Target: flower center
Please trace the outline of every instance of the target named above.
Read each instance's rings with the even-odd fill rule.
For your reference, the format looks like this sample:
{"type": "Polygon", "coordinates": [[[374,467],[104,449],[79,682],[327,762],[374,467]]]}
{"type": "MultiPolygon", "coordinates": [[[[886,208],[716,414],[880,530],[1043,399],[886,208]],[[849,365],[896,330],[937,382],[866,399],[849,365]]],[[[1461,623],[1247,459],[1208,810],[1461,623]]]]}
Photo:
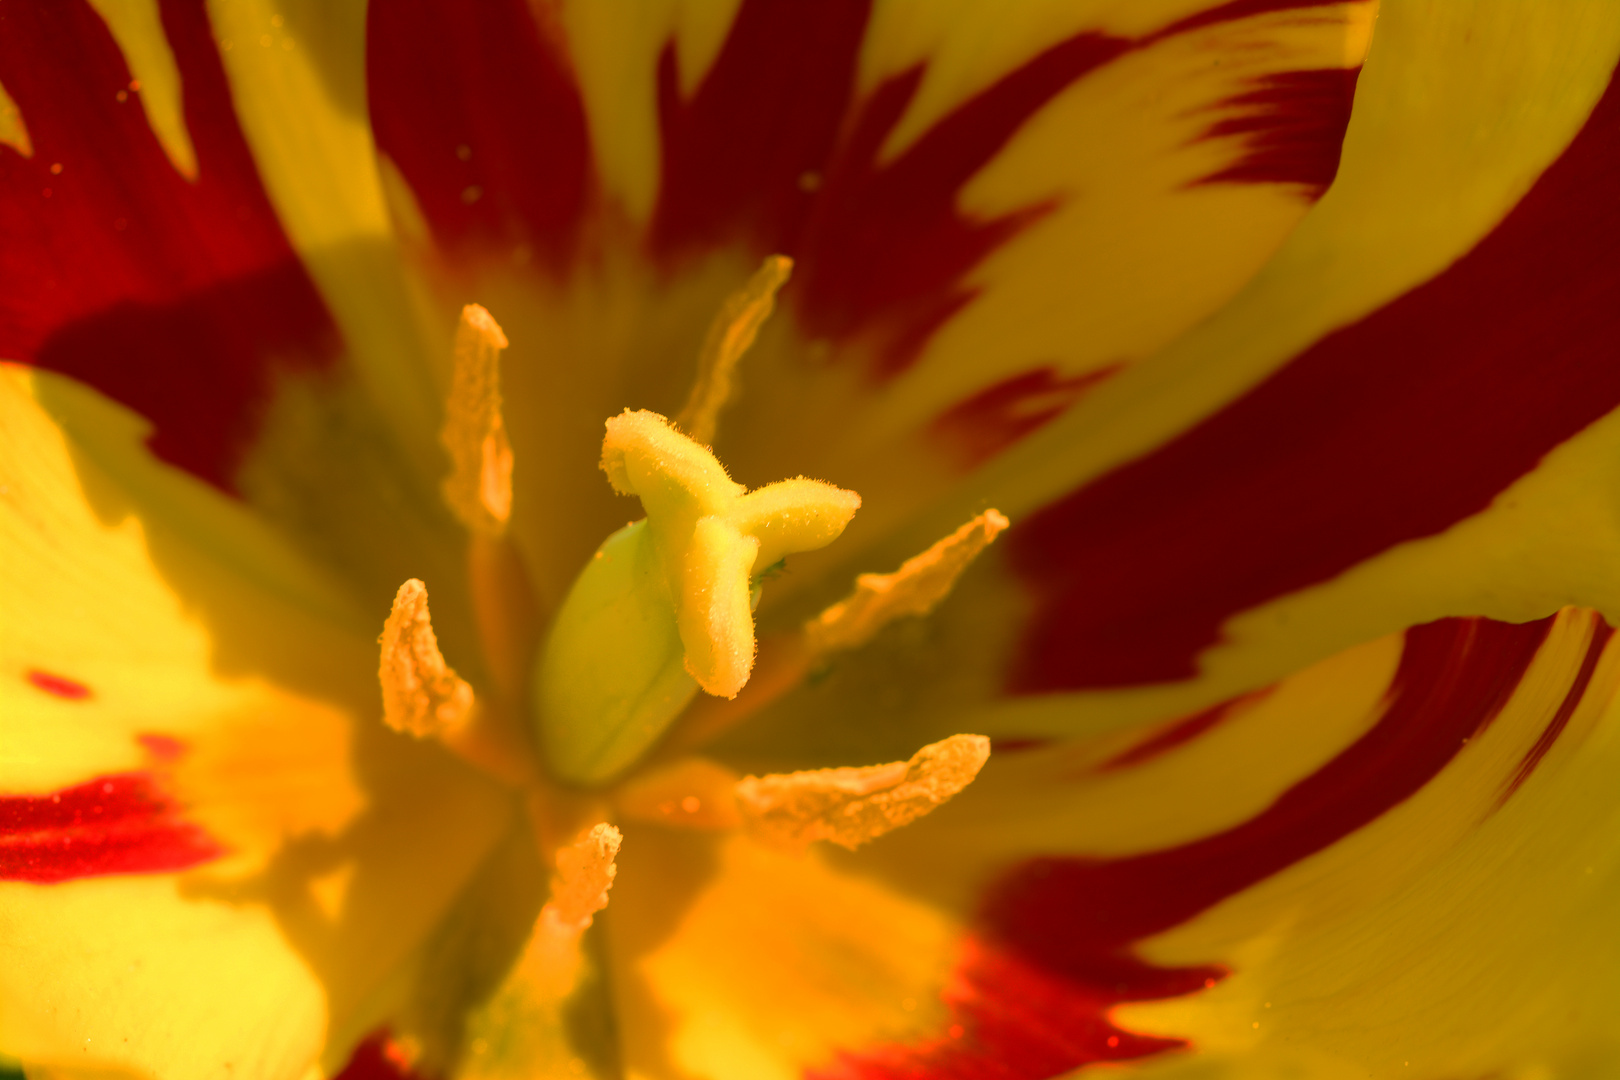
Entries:
{"type": "Polygon", "coordinates": [[[512,508],[514,459],[502,416],[500,357],[508,339],[486,309],[470,304],[462,311],[442,439],[451,467],[442,489],[446,504],[469,532],[469,575],[490,685],[476,690],[445,663],[431,625],[423,582],[402,585],[384,630],[380,668],[387,723],[398,731],[436,740],[469,761],[555,805],[545,844],[563,851],[561,830],[609,814],[702,828],[743,829],[778,847],[800,848],[818,839],[854,847],[933,810],[972,781],[988,757],[988,740],[959,734],[889,764],[744,778],[712,761],[684,755],[797,685],[836,652],[860,648],[896,618],[925,616],[949,594],[956,580],[1008,523],[990,509],[889,574],[861,574],[852,593],[796,630],[757,644],[754,616],[767,577],[790,555],[823,547],[840,536],[862,502],[856,493],[799,476],[750,491],[733,480],[708,446],[732,392],[735,369],[770,314],[792,263],[777,255],[726,301],[707,333],[691,395],[675,422],[650,411],[627,410],[606,420],[600,464],[613,491],[639,499],[645,516],[608,536],[578,573],[542,638],[518,552],[505,532],[512,508]]]}
{"type": "Polygon", "coordinates": [[[561,607],[540,658],[534,682],[534,713],[549,766],[565,781],[598,784],[633,764],[686,706],[699,687],[713,695],[733,699],[747,682],[756,656],[752,611],[759,597],[759,572],[792,554],[825,546],[841,533],[861,503],[858,494],[804,478],[782,481],[750,492],[731,480],[713,454],[654,413],[628,411],[608,421],[601,464],[616,492],[639,497],[648,517],[614,533],[587,563],[561,607]]]}

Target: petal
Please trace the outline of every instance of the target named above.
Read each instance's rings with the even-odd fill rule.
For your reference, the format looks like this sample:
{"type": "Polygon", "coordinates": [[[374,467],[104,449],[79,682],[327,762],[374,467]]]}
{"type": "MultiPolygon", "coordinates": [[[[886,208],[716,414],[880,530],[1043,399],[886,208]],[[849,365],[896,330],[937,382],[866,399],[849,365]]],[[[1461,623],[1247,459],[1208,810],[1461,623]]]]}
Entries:
{"type": "Polygon", "coordinates": [[[1436,1077],[1585,1067],[1601,1075],[1617,1053],[1607,1017],[1620,968],[1606,928],[1620,867],[1610,824],[1617,813],[1608,736],[1620,674],[1609,628],[1590,612],[1572,609],[1535,624],[1448,620],[1407,631],[1394,660],[1386,642],[1326,662],[1174,738],[1142,741],[1127,755],[1073,747],[993,758],[982,780],[944,812],[892,837],[884,860],[867,865],[891,886],[954,910],[984,902],[959,950],[945,1000],[961,1038],[849,1049],[846,1076],[952,1075],[988,1058],[1010,1077],[1043,1077],[1099,1060],[1139,1060],[1148,1075],[1361,1075],[1397,1072],[1436,1077]],[[1179,1045],[1198,1054],[1155,1056],[1179,1045]],[[1333,730],[1310,730],[1321,715],[1333,730]]]}
{"type": "Polygon", "coordinates": [[[210,3],[208,11],[242,132],[279,220],[331,311],[368,399],[380,407],[389,434],[416,470],[436,482],[443,468],[433,433],[438,429],[455,316],[442,326],[422,317],[410,293],[394,237],[394,226],[368,118],[365,58],[366,11],[362,4],[311,5],[294,12],[268,2],[239,2],[210,3]]]}
{"type": "Polygon", "coordinates": [[[1120,687],[1198,678],[1207,702],[1264,682],[1353,642],[1448,614],[1486,614],[1514,620],[1546,615],[1565,602],[1610,604],[1609,548],[1590,534],[1583,548],[1560,538],[1572,523],[1608,513],[1605,481],[1593,470],[1609,421],[1593,426],[1620,400],[1620,388],[1599,356],[1612,313],[1614,215],[1604,194],[1620,96],[1611,80],[1620,24],[1584,10],[1477,27],[1493,37],[1489,49],[1449,14],[1392,18],[1380,29],[1380,62],[1368,68],[1339,184],[1257,284],[1220,316],[1156,359],[1129,404],[1115,397],[1109,414],[1079,409],[1050,442],[1015,452],[991,490],[1007,510],[1083,459],[1112,469],[1013,529],[1007,555],[1041,600],[1012,684],[1022,691],[1120,687]],[[1443,137],[1439,116],[1407,107],[1407,87],[1426,82],[1448,48],[1493,58],[1494,77],[1523,87],[1537,117],[1520,124],[1517,108],[1487,109],[1476,94],[1443,121],[1450,130],[1492,130],[1491,139],[1443,137]],[[1441,177],[1463,167],[1475,181],[1461,188],[1383,166],[1433,130],[1421,153],[1441,177]],[[1218,401],[1224,407],[1125,465],[1112,455],[1140,453],[1218,401]],[[1403,227],[1441,204],[1449,210],[1414,234],[1403,227]],[[1517,513],[1520,497],[1551,518],[1517,513]]]}
{"type": "Polygon", "coordinates": [[[843,1],[788,15],[767,3],[655,9],[632,21],[579,4],[536,26],[516,5],[498,4],[472,18],[435,4],[372,18],[368,83],[382,147],[398,166],[403,201],[436,247],[422,255],[428,287],[447,312],[475,293],[510,331],[508,418],[518,462],[545,460],[547,469],[517,467],[512,530],[546,592],[559,593],[618,514],[592,487],[577,417],[630,404],[674,412],[707,323],[740,270],[771,251],[794,255],[803,271],[741,373],[746,408],[733,409],[719,437],[749,479],[808,473],[877,492],[885,513],[857,529],[878,537],[974,462],[1048,421],[1108,372],[1153,350],[1229,297],[1271,252],[1331,176],[1370,17],[1368,5],[1164,5],[1126,22],[1093,11],[1022,16],[975,62],[983,25],[999,21],[994,4],[947,34],[932,15],[895,16],[843,1]],[[543,183],[517,183],[520,164],[544,158],[543,183]],[[558,530],[546,507],[570,506],[570,527],[558,530]],[[1160,291],[1127,302],[1127,293],[1146,278],[1160,291]],[[1106,242],[1074,242],[1108,224],[1106,242]],[[454,63],[455,52],[478,53],[479,65],[454,63]]]}
{"type": "MultiPolygon", "coordinates": [[[[986,29],[992,11],[905,45],[906,19],[874,16],[846,75],[835,59],[856,52],[849,14],[826,4],[812,26],[799,26],[745,3],[718,57],[692,92],[679,94],[672,52],[661,80],[664,169],[649,236],[655,255],[686,274],[710,267],[729,243],[793,255],[796,275],[781,297],[793,320],[765,330],[742,371],[743,393],[717,438],[740,477],[803,471],[861,490],[869,505],[843,554],[884,535],[946,489],[962,470],[1005,448],[1214,310],[1245,282],[1307,210],[1321,184],[1253,165],[1284,110],[1253,95],[1275,92],[1312,119],[1299,139],[1331,161],[1315,177],[1331,176],[1370,12],[1354,5],[1279,11],[1269,5],[1183,10],[1117,30],[1092,11],[1014,22],[1005,40],[986,29]],[[1339,86],[1331,93],[1288,82],[1303,71],[1339,86]],[[963,60],[990,33],[982,64],[963,60]]],[[[829,556],[803,563],[804,580],[817,579],[829,556]]]]}
{"type": "Polygon", "coordinates": [[[8,236],[0,264],[0,358],[29,361],[82,379],[154,421],[152,445],[160,457],[228,488],[275,375],[325,368],[334,355],[333,323],[281,231],[243,139],[205,16],[193,6],[169,5],[162,18],[167,40],[139,5],[119,5],[113,33],[83,0],[12,13],[0,50],[0,81],[18,108],[33,148],[31,158],[0,145],[0,212],[8,236]],[[194,158],[192,177],[170,158],[194,158]],[[119,48],[127,42],[136,72],[119,48]]]}
{"type": "Polygon", "coordinates": [[[954,927],[945,914],[829,865],[819,857],[781,854],[740,837],[721,841],[650,827],[628,834],[606,920],[610,962],[626,1067],[631,1074],[786,1080],[833,1061],[841,1047],[932,1034],[943,1013],[935,1001],[950,960],[954,927]]]}
{"type": "Polygon", "coordinates": [[[1206,997],[1122,1010],[1122,1022],[1148,1032],[1170,1026],[1211,1048],[1214,1066],[1243,1075],[1271,1075],[1302,1066],[1440,1075],[1545,1070],[1551,1075],[1608,1072],[1620,1053],[1609,1018],[1620,981],[1620,965],[1607,924],[1620,883],[1620,863],[1614,846],[1615,657],[1608,628],[1583,612],[1561,615],[1498,718],[1423,789],[1363,830],[1145,945],[1144,954],[1157,964],[1174,964],[1217,951],[1234,967],[1233,977],[1206,997]]]}
{"type": "Polygon", "coordinates": [[[7,366],[0,375],[5,500],[0,515],[4,592],[16,612],[0,637],[1,792],[1,908],[8,958],[0,977],[0,1044],[34,1067],[124,1069],[172,1077],[216,1075],[228,1064],[250,1075],[302,1077],[330,1043],[340,1055],[368,1020],[369,999],[425,935],[498,834],[510,810],[506,798],[443,754],[388,734],[379,723],[372,623],[234,502],[142,452],[139,419],[68,380],[7,366]]]}

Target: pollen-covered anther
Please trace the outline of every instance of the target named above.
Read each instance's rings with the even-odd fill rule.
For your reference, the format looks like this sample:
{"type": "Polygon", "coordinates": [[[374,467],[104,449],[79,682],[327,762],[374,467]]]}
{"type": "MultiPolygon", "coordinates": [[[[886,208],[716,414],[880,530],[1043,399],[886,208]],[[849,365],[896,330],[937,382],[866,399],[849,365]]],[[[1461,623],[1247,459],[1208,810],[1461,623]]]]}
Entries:
{"type": "Polygon", "coordinates": [[[719,415],[732,393],[733,377],[738,362],[753,344],[761,328],[772,312],[776,294],[789,278],[793,263],[787,256],[773,255],[768,257],[746,284],[727,298],[710,327],[699,357],[697,377],[687,402],[676,418],[676,424],[695,441],[705,445],[713,442],[719,415]]]}
{"type": "Polygon", "coordinates": [[[503,422],[499,370],[500,351],[508,346],[507,338],[489,312],[478,304],[465,305],[455,337],[452,377],[441,440],[450,455],[452,469],[442,486],[444,497],[457,518],[468,528],[491,536],[504,531],[511,512],[513,455],[503,422]]]}
{"type": "Polygon", "coordinates": [[[737,783],[734,794],[746,829],[760,838],[783,848],[800,849],[817,840],[828,840],[851,850],[933,811],[971,784],[988,759],[991,745],[985,736],[959,734],[921,748],[909,761],[857,768],[839,768],[747,777],[737,783]]]}
{"type": "Polygon", "coordinates": [[[615,861],[622,842],[622,833],[609,823],[599,823],[580,834],[573,844],[558,851],[555,858],[556,871],[551,880],[551,897],[542,911],[541,917],[557,927],[577,933],[589,927],[595,914],[607,907],[609,891],[617,872],[615,861]]]}
{"type": "Polygon", "coordinates": [[[963,572],[1010,522],[995,509],[989,509],[904,563],[895,573],[858,575],[855,590],[849,597],[830,607],[805,624],[804,630],[810,653],[819,654],[855,648],[867,643],[886,625],[901,617],[927,615],[947,596],[963,572]]]}
{"type": "Polygon", "coordinates": [[[379,673],[384,706],[384,718],[389,727],[421,738],[447,736],[465,727],[475,706],[474,690],[445,663],[432,628],[425,585],[419,579],[410,579],[399,587],[380,639],[381,650],[379,673]]]}

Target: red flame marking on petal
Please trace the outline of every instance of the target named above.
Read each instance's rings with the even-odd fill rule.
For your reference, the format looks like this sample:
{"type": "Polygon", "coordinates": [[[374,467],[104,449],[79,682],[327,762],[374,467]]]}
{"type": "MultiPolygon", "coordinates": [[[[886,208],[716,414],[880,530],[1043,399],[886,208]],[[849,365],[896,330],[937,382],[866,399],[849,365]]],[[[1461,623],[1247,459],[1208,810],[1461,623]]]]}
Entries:
{"type": "Polygon", "coordinates": [[[222,855],[225,849],[202,829],[180,817],[180,809],[149,773],[134,772],[108,775],[44,796],[0,796],[0,880],[54,883],[94,876],[178,871],[202,864],[222,855]]]}
{"type": "Polygon", "coordinates": [[[570,257],[593,190],[591,156],[582,101],[562,51],[559,32],[536,21],[537,6],[518,0],[484,0],[471,4],[434,0],[397,0],[368,7],[366,74],[370,113],[378,148],[392,159],[408,182],[439,246],[457,256],[490,249],[521,260],[534,255],[557,269],[570,257]]]}
{"type": "Polygon", "coordinates": [[[1492,233],[1443,273],[1353,325],[1328,335],[1257,387],[1169,443],[1062,498],[1009,532],[1008,562],[1030,582],[1039,606],[1009,684],[1017,693],[1132,685],[1195,677],[1197,654],[1216,642],[1228,617],[1325,580],[1401,542],[1435,534],[1488,507],[1499,492],[1535,467],[1547,452],[1620,404],[1620,365],[1612,362],[1620,317],[1620,204],[1611,195],[1620,166],[1620,83],[1612,83],[1579,135],[1492,233]]]}
{"type": "Polygon", "coordinates": [[[379,1030],[366,1037],[355,1049],[347,1063],[333,1080],[426,1080],[411,1068],[408,1055],[387,1030],[379,1030]]]}
{"type": "Polygon", "coordinates": [[[92,695],[91,688],[72,679],[37,669],[30,669],[26,675],[27,681],[37,688],[58,697],[70,700],[86,700],[92,695]]]}
{"type": "Polygon", "coordinates": [[[1239,709],[1256,702],[1270,693],[1270,687],[1262,690],[1230,700],[1173,723],[1161,731],[1097,767],[1098,772],[1108,772],[1141,765],[1161,757],[1205,734],[1230,717],[1239,709]]]}
{"type": "Polygon", "coordinates": [[[939,415],[930,425],[929,434],[955,461],[964,470],[976,466],[1056,417],[1081,397],[1121,369],[1116,365],[1072,376],[1062,376],[1051,366],[1013,376],[983,389],[939,415]]]}
{"type": "Polygon", "coordinates": [[[1532,747],[1526,754],[1502,793],[1499,805],[1504,804],[1518,790],[1534,771],[1562,734],[1584,697],[1602,654],[1615,632],[1607,623],[1599,621],[1594,629],[1593,636],[1576,677],[1555,714],[1532,747]]]}
{"type": "Polygon", "coordinates": [[[1212,125],[1202,138],[1228,138],[1238,134],[1248,136],[1242,158],[1198,183],[1275,183],[1300,185],[1311,199],[1319,197],[1336,177],[1360,68],[1287,72],[1260,78],[1255,89],[1236,96],[1221,104],[1221,112],[1236,113],[1212,125]]]}
{"type": "Polygon", "coordinates": [[[1003,877],[988,894],[980,937],[970,938],[945,1000],[965,1037],[845,1053],[834,1067],[810,1074],[821,1080],[898,1080],[919,1075],[1037,1080],[1099,1061],[1130,1059],[1185,1044],[1126,1032],[1111,1022],[1109,1010],[1118,1003],[1176,997],[1213,987],[1228,971],[1218,964],[1160,969],[1137,957],[1134,946],[1346,837],[1417,793],[1499,714],[1551,629],[1553,619],[1521,625],[1453,618],[1407,631],[1406,646],[1378,723],[1344,752],[1280,796],[1268,809],[1238,827],[1174,848],[1109,861],[1047,856],[1027,861],[1003,877]]]}
{"type": "MultiPolygon", "coordinates": [[[[1041,107],[1082,77],[1134,49],[1219,22],[1275,11],[1324,6],[1323,0],[1238,2],[1200,13],[1139,40],[1085,32],[1053,45],[955,108],[893,160],[879,163],[880,151],[923,80],[921,65],[890,77],[856,103],[851,80],[867,14],[865,2],[826,3],[807,8],[745,0],[716,61],[688,100],[680,98],[673,45],[664,52],[659,79],[663,182],[649,235],[652,252],[671,265],[693,251],[741,241],[759,253],[782,251],[799,261],[787,292],[809,336],[836,341],[864,340],[873,358],[873,376],[888,378],[910,366],[936,329],[973,298],[963,279],[986,255],[1053,208],[1042,202],[989,220],[971,220],[957,208],[961,189],[1041,107]]],[[[1309,125],[1270,97],[1245,103],[1258,148],[1309,125]]],[[[1316,131],[1342,130],[1343,112],[1335,100],[1330,115],[1314,121],[1316,131]]],[[[1288,171],[1275,153],[1255,176],[1271,182],[1288,171]]],[[[1321,176],[1320,162],[1313,159],[1309,174],[1298,182],[1313,183],[1321,176]]],[[[1299,113],[1321,103],[1318,94],[1299,113]]]]}
{"type": "Polygon", "coordinates": [[[157,760],[164,763],[170,763],[180,760],[190,748],[184,741],[176,737],[159,733],[141,733],[136,736],[137,743],[157,760]]]}
{"type": "Polygon", "coordinates": [[[270,391],[273,370],[314,369],[328,364],[336,349],[336,332],[320,298],[279,227],[232,109],[231,94],[201,0],[164,0],[160,14],[181,75],[186,125],[196,152],[198,176],[189,181],[172,167],[129,89],[130,70],[105,25],[84,0],[8,6],[0,42],[0,82],[16,101],[35,148],[30,159],[0,144],[0,218],[7,241],[0,248],[0,353],[81,379],[154,422],[149,444],[158,456],[226,489],[270,391]]]}

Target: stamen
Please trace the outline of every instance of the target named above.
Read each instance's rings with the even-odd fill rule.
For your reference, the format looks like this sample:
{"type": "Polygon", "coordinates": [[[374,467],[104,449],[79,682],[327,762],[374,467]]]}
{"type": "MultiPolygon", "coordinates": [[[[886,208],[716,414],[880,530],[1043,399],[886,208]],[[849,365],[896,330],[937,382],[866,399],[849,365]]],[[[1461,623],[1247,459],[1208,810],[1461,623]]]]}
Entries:
{"type": "Polygon", "coordinates": [[[971,783],[990,756],[990,741],[984,736],[959,734],[920,749],[909,761],[859,768],[840,768],[746,777],[736,785],[737,805],[746,826],[754,835],[783,847],[800,849],[817,840],[829,840],[850,850],[932,812],[971,783]]]}
{"type": "Polygon", "coordinates": [[[906,562],[894,574],[859,574],[854,593],[805,624],[804,631],[812,655],[855,648],[869,642],[884,626],[904,616],[924,616],[933,610],[949,593],[969,564],[1010,524],[1006,517],[991,508],[906,562]]]}
{"type": "Polygon", "coordinates": [[[615,859],[622,843],[622,833],[610,824],[600,823],[580,834],[573,844],[558,851],[556,857],[556,872],[551,879],[551,896],[540,917],[563,929],[578,933],[591,926],[595,914],[607,907],[609,890],[617,873],[615,859]]]}
{"type": "Polygon", "coordinates": [[[472,687],[446,665],[431,625],[426,587],[419,579],[410,579],[399,587],[380,639],[381,655],[379,671],[386,722],[392,729],[422,738],[447,736],[464,727],[475,705],[472,687]]]}
{"type": "Polygon", "coordinates": [[[687,402],[675,421],[694,441],[706,445],[713,442],[719,414],[731,394],[733,376],[737,363],[754,342],[760,329],[773,310],[775,295],[788,279],[793,263],[785,256],[773,255],[768,257],[747,283],[727,298],[710,327],[699,358],[697,378],[687,402]]]}
{"type": "Polygon", "coordinates": [[[467,528],[489,535],[499,535],[504,529],[511,512],[513,456],[502,419],[499,368],[499,352],[508,346],[507,338],[488,311],[478,304],[464,306],[455,339],[452,380],[441,438],[451,457],[452,473],[443,483],[443,493],[451,509],[467,528]]]}

